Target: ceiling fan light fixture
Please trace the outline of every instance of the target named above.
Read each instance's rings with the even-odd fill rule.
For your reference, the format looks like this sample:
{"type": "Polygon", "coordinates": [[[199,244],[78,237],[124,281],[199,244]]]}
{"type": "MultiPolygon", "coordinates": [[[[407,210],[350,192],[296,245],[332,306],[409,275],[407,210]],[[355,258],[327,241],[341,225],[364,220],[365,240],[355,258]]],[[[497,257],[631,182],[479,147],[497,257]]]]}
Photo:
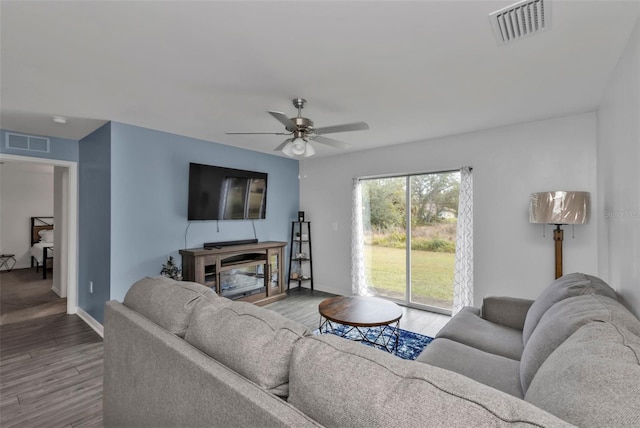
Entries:
{"type": "Polygon", "coordinates": [[[293,154],[298,156],[305,155],[306,151],[306,145],[307,147],[306,141],[301,138],[295,138],[291,145],[291,150],[293,154]]]}
{"type": "Polygon", "coordinates": [[[308,142],[305,144],[306,148],[303,156],[305,157],[309,157],[314,155],[316,152],[312,145],[308,142]]]}
{"type": "Polygon", "coordinates": [[[282,152],[287,156],[292,158],[296,156],[295,155],[292,149],[292,144],[290,141],[282,148],[282,152]]]}

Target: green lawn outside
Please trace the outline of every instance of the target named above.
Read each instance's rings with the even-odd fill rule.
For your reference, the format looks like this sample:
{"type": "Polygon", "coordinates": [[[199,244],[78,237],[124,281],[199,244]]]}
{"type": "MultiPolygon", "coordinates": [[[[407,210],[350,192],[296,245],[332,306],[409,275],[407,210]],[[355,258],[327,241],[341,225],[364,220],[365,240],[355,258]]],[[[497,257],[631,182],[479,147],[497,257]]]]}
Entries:
{"type": "MultiPolygon", "coordinates": [[[[455,259],[455,254],[413,250],[412,255],[412,301],[445,308],[451,310],[453,295],[453,283],[455,259]]],[[[403,300],[406,287],[406,269],[405,250],[385,247],[365,245],[365,261],[367,268],[367,277],[376,290],[381,295],[403,300]]]]}

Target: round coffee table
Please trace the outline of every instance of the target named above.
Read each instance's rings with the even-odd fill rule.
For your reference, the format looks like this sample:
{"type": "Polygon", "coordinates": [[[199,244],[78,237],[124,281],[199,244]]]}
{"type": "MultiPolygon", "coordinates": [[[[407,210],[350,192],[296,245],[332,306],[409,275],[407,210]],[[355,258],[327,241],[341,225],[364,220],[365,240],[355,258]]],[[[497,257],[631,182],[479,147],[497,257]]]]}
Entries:
{"type": "Polygon", "coordinates": [[[402,316],[402,310],[397,304],[380,298],[357,296],[338,296],[324,300],[319,304],[320,322],[319,330],[321,334],[330,333],[353,340],[361,341],[392,353],[397,350],[400,330],[399,323],[402,316]]]}

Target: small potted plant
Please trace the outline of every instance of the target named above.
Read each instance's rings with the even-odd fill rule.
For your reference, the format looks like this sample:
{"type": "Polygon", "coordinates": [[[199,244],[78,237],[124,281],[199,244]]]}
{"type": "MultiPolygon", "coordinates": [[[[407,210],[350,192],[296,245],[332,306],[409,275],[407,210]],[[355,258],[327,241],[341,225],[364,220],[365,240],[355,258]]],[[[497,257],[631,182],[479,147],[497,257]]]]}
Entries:
{"type": "Polygon", "coordinates": [[[175,280],[180,281],[182,280],[181,268],[176,265],[172,256],[169,256],[167,263],[162,265],[162,269],[160,273],[163,276],[168,277],[175,280]]]}

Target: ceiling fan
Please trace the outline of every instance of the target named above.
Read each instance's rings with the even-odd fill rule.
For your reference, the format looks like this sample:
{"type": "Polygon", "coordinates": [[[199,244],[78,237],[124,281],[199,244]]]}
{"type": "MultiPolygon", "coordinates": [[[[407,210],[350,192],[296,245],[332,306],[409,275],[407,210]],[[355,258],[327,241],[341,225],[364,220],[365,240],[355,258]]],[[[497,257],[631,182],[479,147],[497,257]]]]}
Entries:
{"type": "Polygon", "coordinates": [[[368,130],[369,126],[364,122],[357,122],[331,126],[315,128],[312,120],[301,116],[301,112],[307,102],[304,98],[296,98],[291,101],[298,111],[297,117],[289,118],[285,113],[274,111],[268,111],[274,118],[284,125],[287,132],[225,132],[230,135],[245,134],[251,134],[288,135],[292,136],[273,150],[276,151],[281,151],[286,155],[290,157],[308,157],[315,154],[315,150],[309,141],[313,141],[328,145],[335,148],[343,149],[349,146],[347,143],[323,136],[324,134],[363,130],[368,130]]]}

